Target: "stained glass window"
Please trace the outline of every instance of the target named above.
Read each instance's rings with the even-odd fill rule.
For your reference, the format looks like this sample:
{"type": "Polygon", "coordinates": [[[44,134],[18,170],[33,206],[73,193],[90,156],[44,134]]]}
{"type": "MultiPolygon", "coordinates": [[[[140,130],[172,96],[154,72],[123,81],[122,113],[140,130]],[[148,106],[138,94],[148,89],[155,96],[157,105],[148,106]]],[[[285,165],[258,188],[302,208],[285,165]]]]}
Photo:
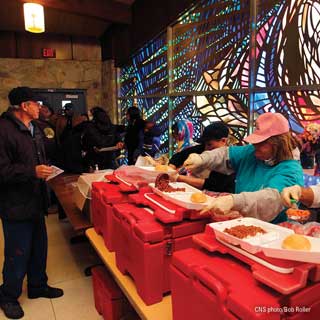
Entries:
{"type": "Polygon", "coordinates": [[[168,80],[167,71],[167,55],[166,34],[163,33],[142,48],[132,57],[131,64],[121,69],[120,80],[120,97],[124,97],[132,95],[146,95],[163,94],[167,93],[167,84],[168,80]]]}
{"type": "Polygon", "coordinates": [[[182,16],[172,27],[168,44],[166,43],[167,35],[163,34],[146,45],[133,56],[130,65],[122,69],[120,78],[121,90],[121,98],[136,95],[140,96],[138,106],[145,111],[145,117],[158,122],[165,130],[161,145],[163,150],[168,150],[168,127],[177,120],[190,119],[194,125],[194,139],[200,136],[204,126],[218,120],[226,122],[230,126],[234,140],[241,140],[247,132],[249,113],[280,112],[287,117],[294,132],[301,132],[306,124],[311,121],[320,121],[320,2],[316,0],[202,0],[182,16]],[[256,11],[256,17],[249,14],[256,11]]]}
{"type": "MultiPolygon", "coordinates": [[[[243,82],[233,81],[233,75],[229,70],[246,67],[247,61],[243,61],[243,51],[239,50],[239,42],[249,43],[249,28],[250,0],[235,1],[227,0],[221,1],[207,0],[200,2],[198,6],[184,16],[173,27],[173,37],[172,41],[173,47],[173,63],[174,91],[178,92],[198,90],[204,90],[198,83],[201,78],[208,84],[211,89],[239,88],[248,86],[248,81],[243,82]]],[[[240,43],[240,48],[244,45],[240,43]]]]}

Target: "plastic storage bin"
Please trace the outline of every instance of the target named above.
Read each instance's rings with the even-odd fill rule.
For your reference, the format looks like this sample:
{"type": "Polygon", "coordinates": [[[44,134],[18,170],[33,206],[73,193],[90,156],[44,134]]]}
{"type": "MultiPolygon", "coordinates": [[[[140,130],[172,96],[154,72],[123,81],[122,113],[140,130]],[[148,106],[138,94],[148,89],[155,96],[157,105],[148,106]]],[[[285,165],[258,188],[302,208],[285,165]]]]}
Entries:
{"type": "Polygon", "coordinates": [[[126,298],[105,267],[99,266],[92,268],[92,278],[95,306],[98,313],[102,315],[104,320],[118,320],[129,312],[132,308],[126,298]]]}
{"type": "Polygon", "coordinates": [[[320,310],[320,266],[312,264],[277,259],[267,258],[271,263],[293,268],[293,272],[289,274],[281,274],[236,253],[231,253],[230,249],[216,241],[213,232],[194,237],[198,244],[205,248],[183,250],[175,253],[172,260],[171,273],[171,285],[173,313],[174,320],[243,319],[247,320],[254,319],[303,319],[314,320],[318,319],[320,310]]]}
{"type": "MultiPolygon", "coordinates": [[[[115,204],[113,207],[113,222],[114,230],[113,234],[117,268],[124,274],[130,274],[134,280],[139,294],[145,303],[148,305],[162,301],[163,294],[170,291],[169,274],[169,267],[173,252],[194,246],[192,239],[193,234],[202,232],[208,220],[183,220],[173,223],[165,223],[159,220],[150,209],[127,203],[125,204],[115,204]]],[[[162,212],[162,218],[166,214],[162,212]]]]}

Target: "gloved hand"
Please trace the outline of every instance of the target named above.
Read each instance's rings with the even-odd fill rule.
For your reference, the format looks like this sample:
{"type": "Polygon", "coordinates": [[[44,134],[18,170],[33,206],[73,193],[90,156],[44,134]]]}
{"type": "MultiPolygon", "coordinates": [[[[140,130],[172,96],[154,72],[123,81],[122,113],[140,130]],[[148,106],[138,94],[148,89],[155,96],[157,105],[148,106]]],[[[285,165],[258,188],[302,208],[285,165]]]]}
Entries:
{"type": "Polygon", "coordinates": [[[226,195],[228,196],[224,196],[210,199],[209,204],[199,213],[201,214],[210,211],[211,214],[216,215],[214,214],[221,215],[225,215],[229,213],[232,209],[234,205],[234,201],[232,195],[226,195]]]}
{"type": "Polygon", "coordinates": [[[144,156],[144,158],[146,162],[147,163],[153,166],[157,165],[157,162],[150,156],[144,156]]]}
{"type": "Polygon", "coordinates": [[[200,155],[195,153],[193,153],[189,155],[189,156],[185,161],[183,165],[185,168],[192,171],[194,169],[202,165],[203,163],[203,161],[200,155]]]}
{"type": "Polygon", "coordinates": [[[295,203],[291,203],[291,199],[293,199],[297,201],[299,201],[302,191],[300,186],[296,185],[282,189],[281,196],[283,204],[287,207],[293,207],[295,203]]]}
{"type": "Polygon", "coordinates": [[[171,172],[170,170],[168,173],[170,182],[176,182],[178,178],[179,174],[177,171],[171,172]]]}

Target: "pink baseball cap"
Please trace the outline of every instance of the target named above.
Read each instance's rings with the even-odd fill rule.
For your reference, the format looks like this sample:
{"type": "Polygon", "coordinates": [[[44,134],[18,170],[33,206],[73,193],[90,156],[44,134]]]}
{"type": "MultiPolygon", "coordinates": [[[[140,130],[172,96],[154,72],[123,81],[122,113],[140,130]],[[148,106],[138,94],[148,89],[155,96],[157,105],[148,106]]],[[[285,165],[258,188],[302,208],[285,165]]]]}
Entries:
{"type": "Polygon", "coordinates": [[[275,136],[289,132],[289,125],[288,121],[282,114],[278,113],[273,113],[269,112],[261,115],[257,118],[256,123],[256,128],[253,133],[248,136],[244,139],[247,143],[256,144],[262,142],[273,136],[275,136]]]}

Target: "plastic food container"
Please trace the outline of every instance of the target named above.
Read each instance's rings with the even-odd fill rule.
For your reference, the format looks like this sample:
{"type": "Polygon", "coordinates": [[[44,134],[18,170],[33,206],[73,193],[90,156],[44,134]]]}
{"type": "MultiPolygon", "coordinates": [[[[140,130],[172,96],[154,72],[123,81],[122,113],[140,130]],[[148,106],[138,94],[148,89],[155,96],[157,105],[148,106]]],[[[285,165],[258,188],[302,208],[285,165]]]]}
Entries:
{"type": "Polygon", "coordinates": [[[210,196],[207,196],[207,201],[203,203],[195,203],[191,201],[191,196],[193,193],[197,193],[201,192],[200,190],[182,182],[173,182],[169,184],[174,188],[185,188],[185,191],[167,192],[160,191],[159,189],[155,187],[155,183],[150,183],[149,185],[154,193],[169,201],[182,207],[187,209],[196,210],[201,210],[209,204],[209,202],[210,196]]]}
{"type": "Polygon", "coordinates": [[[299,250],[290,250],[282,248],[282,241],[288,236],[294,233],[294,231],[283,227],[266,222],[253,218],[242,218],[227,221],[212,223],[209,226],[214,230],[217,240],[221,240],[235,246],[239,246],[243,249],[252,254],[263,252],[266,256],[283,259],[315,263],[320,263],[320,239],[311,237],[305,236],[311,243],[311,250],[307,251],[299,250]],[[238,225],[255,226],[262,228],[266,233],[241,239],[223,231],[227,228],[233,227],[238,225]]]}

